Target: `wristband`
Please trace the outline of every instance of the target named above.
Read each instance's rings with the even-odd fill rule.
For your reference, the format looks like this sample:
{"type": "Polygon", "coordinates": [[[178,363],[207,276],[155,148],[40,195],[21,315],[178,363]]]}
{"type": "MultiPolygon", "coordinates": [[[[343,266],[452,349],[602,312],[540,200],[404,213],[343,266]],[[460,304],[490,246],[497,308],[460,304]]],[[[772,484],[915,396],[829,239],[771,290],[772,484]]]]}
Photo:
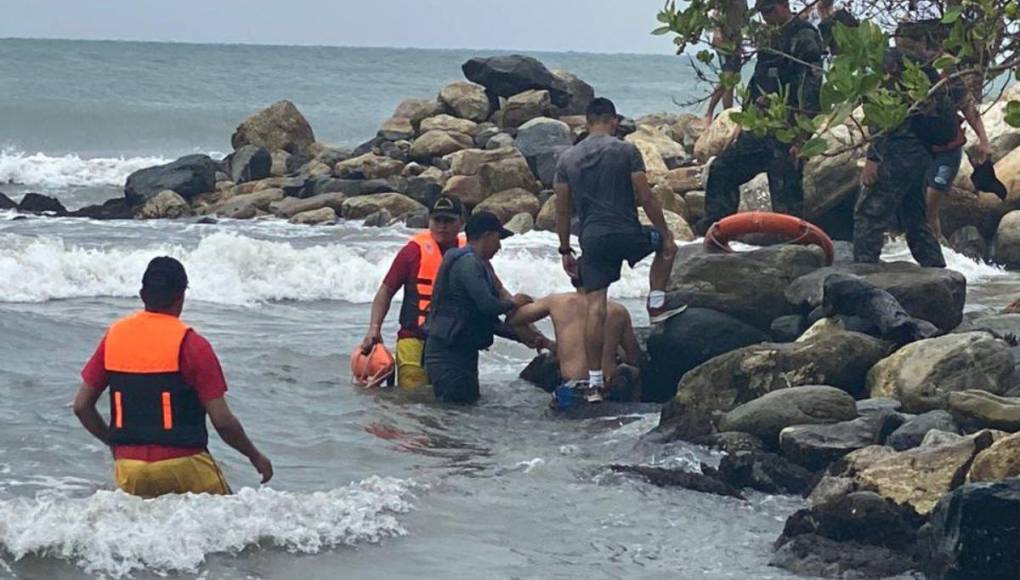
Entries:
{"type": "Polygon", "coordinates": [[[562,256],[572,255],[574,252],[572,248],[570,247],[560,247],[558,250],[559,254],[562,256]]]}

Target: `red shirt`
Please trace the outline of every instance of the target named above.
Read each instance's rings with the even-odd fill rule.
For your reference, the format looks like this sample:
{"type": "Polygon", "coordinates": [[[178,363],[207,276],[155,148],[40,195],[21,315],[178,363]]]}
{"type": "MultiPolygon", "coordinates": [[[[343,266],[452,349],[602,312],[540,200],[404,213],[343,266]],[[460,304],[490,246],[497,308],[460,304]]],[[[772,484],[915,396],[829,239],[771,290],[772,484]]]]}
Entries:
{"type": "MultiPolygon", "coordinates": [[[[223,397],[227,390],[227,384],[219,361],[209,341],[193,330],[186,334],[181,346],[179,365],[181,374],[185,382],[195,390],[201,403],[205,403],[223,397]]],[[[115,459],[128,459],[152,462],[189,456],[205,451],[204,450],[157,445],[126,445],[113,447],[115,459]]],[[[102,391],[108,387],[109,380],[105,365],[105,336],[91,358],[81,372],[81,378],[87,386],[102,391]]]]}

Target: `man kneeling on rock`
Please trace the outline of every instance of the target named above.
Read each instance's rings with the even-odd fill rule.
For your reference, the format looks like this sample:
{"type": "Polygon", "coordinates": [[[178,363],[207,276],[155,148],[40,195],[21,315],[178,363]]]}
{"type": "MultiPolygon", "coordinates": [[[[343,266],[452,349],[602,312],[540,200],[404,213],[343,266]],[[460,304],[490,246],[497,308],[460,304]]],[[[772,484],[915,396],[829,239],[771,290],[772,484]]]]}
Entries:
{"type": "MultiPolygon", "coordinates": [[[[548,349],[555,354],[562,385],[555,389],[552,407],[558,410],[569,410],[586,394],[577,389],[587,383],[589,367],[585,343],[585,331],[588,300],[580,290],[582,283],[575,277],[573,281],[578,292],[555,294],[540,299],[515,311],[510,320],[517,334],[522,337],[528,336],[532,331],[529,325],[548,317],[552,320],[556,342],[547,341],[540,336],[530,342],[548,349]]],[[[628,402],[640,399],[639,372],[641,353],[629,313],[623,305],[614,301],[608,301],[601,366],[607,388],[606,397],[610,401],[628,402]]]]}

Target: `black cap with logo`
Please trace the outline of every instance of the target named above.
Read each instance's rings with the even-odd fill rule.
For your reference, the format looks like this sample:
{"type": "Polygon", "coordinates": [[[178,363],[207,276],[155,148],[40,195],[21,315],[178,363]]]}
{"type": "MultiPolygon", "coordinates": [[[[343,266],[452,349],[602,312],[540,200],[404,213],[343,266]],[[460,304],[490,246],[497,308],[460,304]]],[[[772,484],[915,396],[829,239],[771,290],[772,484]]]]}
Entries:
{"type": "Polygon", "coordinates": [[[467,222],[465,230],[468,240],[474,240],[487,233],[492,232],[498,232],[501,239],[505,239],[513,235],[513,232],[503,227],[498,217],[491,212],[481,211],[473,214],[467,222]]]}
{"type": "Polygon", "coordinates": [[[463,219],[464,215],[464,207],[460,200],[454,197],[442,195],[436,201],[429,210],[429,218],[442,217],[457,219],[463,219]]]}

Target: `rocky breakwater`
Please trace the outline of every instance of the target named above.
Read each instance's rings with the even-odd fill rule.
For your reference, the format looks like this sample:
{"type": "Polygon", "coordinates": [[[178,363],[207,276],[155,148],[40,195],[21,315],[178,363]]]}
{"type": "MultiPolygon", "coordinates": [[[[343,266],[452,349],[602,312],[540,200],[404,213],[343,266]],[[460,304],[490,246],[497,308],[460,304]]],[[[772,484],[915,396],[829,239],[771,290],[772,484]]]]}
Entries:
{"type": "Polygon", "coordinates": [[[967,281],[954,271],[925,269],[903,263],[864,266],[841,262],[825,268],[816,249],[778,246],[730,256],[698,250],[680,258],[670,285],[673,294],[693,307],[649,334],[645,386],[658,397],[668,394],[658,428],[646,439],[659,443],[679,440],[717,447],[727,452],[718,468],[703,466],[701,474],[729,488],[805,495],[809,506],[791,516],[775,546],[774,565],[802,575],[822,577],[886,577],[921,569],[934,578],[1009,578],[1020,563],[1020,553],[1011,547],[1016,526],[1003,520],[1020,510],[1017,479],[1020,475],[1020,403],[1015,360],[1007,320],[962,321],[967,281]]]}

